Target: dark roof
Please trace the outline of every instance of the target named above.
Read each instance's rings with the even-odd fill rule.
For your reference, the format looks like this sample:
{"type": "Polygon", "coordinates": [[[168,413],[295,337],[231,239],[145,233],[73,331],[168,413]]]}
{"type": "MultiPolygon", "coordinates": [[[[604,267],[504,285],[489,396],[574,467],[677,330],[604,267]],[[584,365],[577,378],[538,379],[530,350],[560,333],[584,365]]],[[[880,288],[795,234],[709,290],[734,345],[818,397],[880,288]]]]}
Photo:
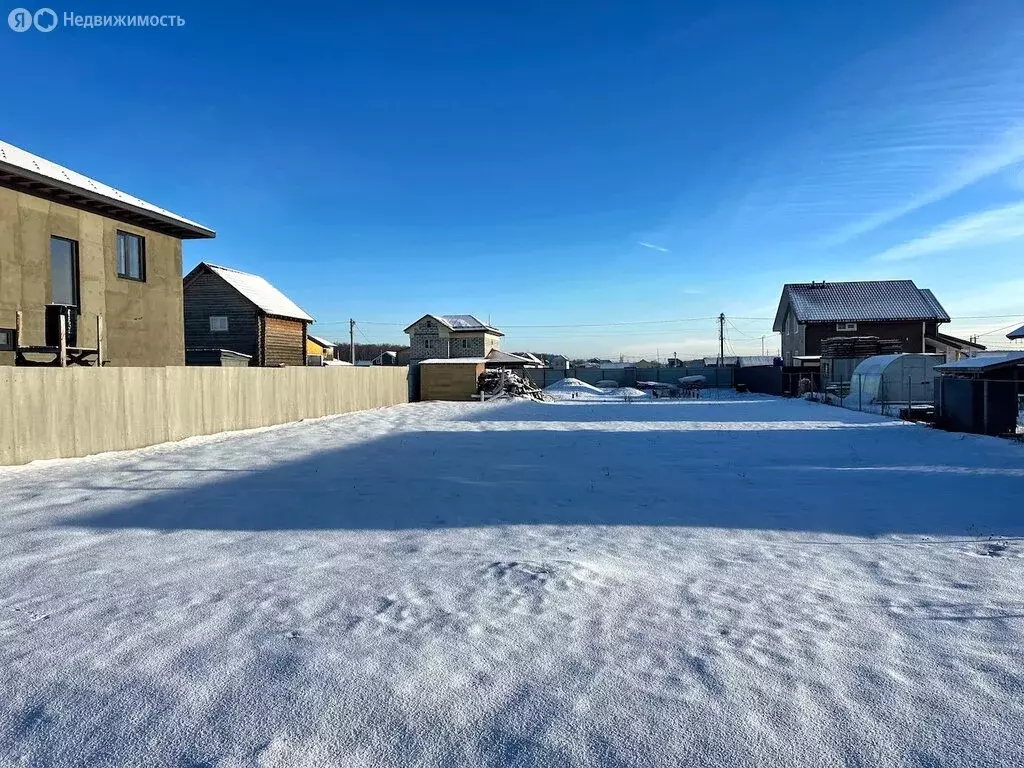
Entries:
{"type": "Polygon", "coordinates": [[[977,373],[1005,367],[1013,367],[1019,365],[1024,365],[1024,350],[1019,351],[1009,351],[983,356],[979,356],[937,366],[935,370],[943,372],[960,373],[977,373]]]}
{"type": "Polygon", "coordinates": [[[791,306],[799,323],[829,322],[879,322],[908,320],[950,322],[949,316],[930,290],[917,288],[911,280],[859,281],[857,282],[785,284],[773,327],[774,331],[782,331],[787,308],[791,306]]]}
{"type": "Polygon", "coordinates": [[[1019,339],[1024,338],[1024,325],[1007,334],[1007,338],[1012,339],[1019,339]]]}

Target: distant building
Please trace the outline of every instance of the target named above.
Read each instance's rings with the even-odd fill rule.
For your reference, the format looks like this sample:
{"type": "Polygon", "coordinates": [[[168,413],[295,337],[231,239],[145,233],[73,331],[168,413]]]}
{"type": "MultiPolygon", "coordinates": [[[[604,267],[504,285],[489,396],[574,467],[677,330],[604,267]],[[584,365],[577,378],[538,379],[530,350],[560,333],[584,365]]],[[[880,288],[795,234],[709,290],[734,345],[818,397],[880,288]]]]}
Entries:
{"type": "Polygon", "coordinates": [[[564,371],[569,367],[570,360],[563,355],[557,354],[543,354],[541,356],[544,360],[550,369],[564,371]]]}
{"type": "Polygon", "coordinates": [[[196,266],[184,279],[185,348],[198,349],[221,349],[248,355],[252,366],[306,365],[307,327],[314,320],[286,296],[260,276],[203,262],[196,266]]]}
{"type": "Polygon", "coordinates": [[[326,362],[334,359],[334,343],[320,337],[307,333],[306,344],[306,353],[308,357],[320,358],[321,362],[326,362]]]}
{"type": "Polygon", "coordinates": [[[783,288],[773,327],[782,336],[782,356],[786,365],[793,365],[795,361],[821,355],[822,341],[829,338],[847,336],[871,337],[900,340],[905,352],[947,353],[948,358],[981,347],[966,340],[938,333],[938,325],[950,322],[950,317],[930,290],[918,288],[911,279],[855,282],[787,284],[783,288]]]}
{"type": "Polygon", "coordinates": [[[405,329],[410,338],[410,364],[414,365],[426,359],[485,358],[489,352],[500,347],[500,338],[505,335],[499,330],[480,321],[472,315],[437,315],[427,314],[405,329]]]}

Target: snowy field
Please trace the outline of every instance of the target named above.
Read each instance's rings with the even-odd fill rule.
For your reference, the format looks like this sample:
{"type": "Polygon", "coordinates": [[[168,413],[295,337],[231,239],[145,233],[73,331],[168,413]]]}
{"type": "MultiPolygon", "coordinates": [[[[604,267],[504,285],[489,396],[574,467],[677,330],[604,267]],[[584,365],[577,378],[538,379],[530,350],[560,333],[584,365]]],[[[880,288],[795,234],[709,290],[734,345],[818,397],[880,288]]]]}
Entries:
{"type": "Polygon", "coordinates": [[[248,766],[1020,766],[1024,736],[1024,479],[1024,447],[989,438],[953,435],[822,405],[751,397],[729,401],[419,404],[91,458],[0,469],[0,677],[0,766],[248,766]]]}

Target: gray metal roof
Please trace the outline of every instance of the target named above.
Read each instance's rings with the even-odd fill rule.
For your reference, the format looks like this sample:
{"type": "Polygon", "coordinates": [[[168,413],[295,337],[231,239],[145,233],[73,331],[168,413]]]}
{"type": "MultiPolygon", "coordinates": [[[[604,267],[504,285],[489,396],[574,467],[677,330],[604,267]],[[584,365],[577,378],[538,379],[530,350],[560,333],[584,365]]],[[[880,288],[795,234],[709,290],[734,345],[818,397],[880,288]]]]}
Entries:
{"type": "Polygon", "coordinates": [[[792,306],[798,322],[846,322],[897,321],[904,320],[950,322],[949,316],[930,290],[917,288],[912,280],[888,280],[832,283],[788,284],[784,287],[773,328],[780,332],[787,307],[792,306]]]}
{"type": "Polygon", "coordinates": [[[1024,338],[1024,325],[1007,334],[1007,338],[1012,339],[1020,339],[1024,338]]]}
{"type": "Polygon", "coordinates": [[[999,367],[1024,364],[1024,350],[1019,351],[1009,351],[996,355],[995,354],[964,359],[954,362],[936,366],[936,370],[944,372],[979,372],[999,367]]]}

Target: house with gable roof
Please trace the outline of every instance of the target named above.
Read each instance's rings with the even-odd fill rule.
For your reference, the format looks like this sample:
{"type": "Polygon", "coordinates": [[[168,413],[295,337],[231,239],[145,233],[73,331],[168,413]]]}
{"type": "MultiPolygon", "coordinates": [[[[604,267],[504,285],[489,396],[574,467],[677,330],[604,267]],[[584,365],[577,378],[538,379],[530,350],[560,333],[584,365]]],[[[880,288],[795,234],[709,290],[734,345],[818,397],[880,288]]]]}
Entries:
{"type": "Polygon", "coordinates": [[[491,351],[500,348],[500,340],[504,335],[500,330],[482,322],[472,315],[440,315],[426,314],[403,331],[410,336],[410,364],[414,365],[428,359],[473,358],[486,358],[491,351]]]}
{"type": "Polygon", "coordinates": [[[226,351],[248,356],[250,366],[304,366],[306,362],[308,327],[313,318],[261,276],[225,267],[201,262],[184,279],[184,315],[186,359],[192,354],[226,351]]]}

